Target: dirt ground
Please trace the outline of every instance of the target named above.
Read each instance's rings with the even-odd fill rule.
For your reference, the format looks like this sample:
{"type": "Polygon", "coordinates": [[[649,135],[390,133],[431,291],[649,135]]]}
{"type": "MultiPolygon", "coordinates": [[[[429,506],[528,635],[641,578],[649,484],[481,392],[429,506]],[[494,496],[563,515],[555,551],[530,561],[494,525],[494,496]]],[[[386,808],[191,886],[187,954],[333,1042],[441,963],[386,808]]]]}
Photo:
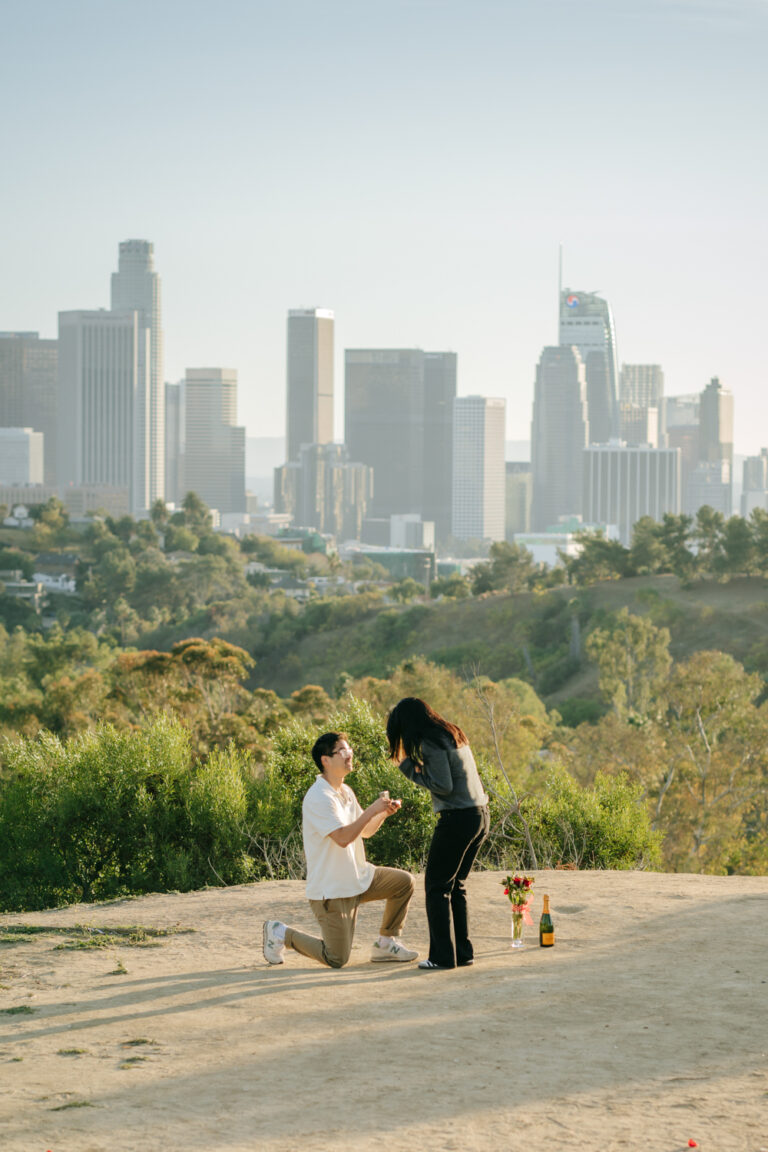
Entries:
{"type": "MultiPolygon", "coordinates": [[[[510,913],[496,873],[477,873],[470,879],[476,966],[451,972],[421,972],[413,965],[372,965],[367,956],[379,923],[375,904],[362,907],[351,965],[340,971],[326,970],[291,952],[281,967],[267,967],[261,957],[261,921],[274,916],[311,929],[312,919],[300,882],[276,882],[178,895],[163,895],[0,918],[0,1142],[3,1152],[380,1152],[554,1152],[683,1151],[694,1139],[702,1152],[768,1152],[768,878],[731,878],[639,873],[543,872],[536,874],[534,918],[549,892],[558,941],[553,949],[539,949],[533,929],[523,950],[510,949],[510,913]],[[19,925],[177,927],[195,931],[161,938],[151,949],[120,944],[96,950],[60,950],[64,935],[12,936],[7,928],[19,925]]],[[[424,952],[426,928],[420,879],[403,939],[424,952]]]]}

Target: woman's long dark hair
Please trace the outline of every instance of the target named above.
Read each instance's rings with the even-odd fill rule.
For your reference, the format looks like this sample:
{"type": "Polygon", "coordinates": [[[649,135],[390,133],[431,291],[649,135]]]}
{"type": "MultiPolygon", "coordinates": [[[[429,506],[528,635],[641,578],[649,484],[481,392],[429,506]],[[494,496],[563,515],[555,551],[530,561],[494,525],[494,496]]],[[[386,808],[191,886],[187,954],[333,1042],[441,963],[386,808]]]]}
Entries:
{"type": "Polygon", "coordinates": [[[393,760],[406,756],[421,764],[421,745],[425,738],[447,735],[456,747],[468,744],[468,740],[461,728],[445,719],[420,698],[409,697],[401,699],[389,713],[386,730],[390,755],[393,760]]]}

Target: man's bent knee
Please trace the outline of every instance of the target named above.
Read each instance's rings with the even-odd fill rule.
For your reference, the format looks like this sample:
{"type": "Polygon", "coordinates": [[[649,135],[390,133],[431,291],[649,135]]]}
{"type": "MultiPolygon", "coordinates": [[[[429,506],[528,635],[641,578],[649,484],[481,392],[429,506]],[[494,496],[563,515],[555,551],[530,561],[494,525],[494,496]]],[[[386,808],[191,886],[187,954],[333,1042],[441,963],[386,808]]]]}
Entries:
{"type": "Polygon", "coordinates": [[[348,953],[345,955],[330,952],[326,949],[324,949],[324,956],[326,964],[333,969],[340,969],[345,966],[348,962],[350,954],[348,953]]]}

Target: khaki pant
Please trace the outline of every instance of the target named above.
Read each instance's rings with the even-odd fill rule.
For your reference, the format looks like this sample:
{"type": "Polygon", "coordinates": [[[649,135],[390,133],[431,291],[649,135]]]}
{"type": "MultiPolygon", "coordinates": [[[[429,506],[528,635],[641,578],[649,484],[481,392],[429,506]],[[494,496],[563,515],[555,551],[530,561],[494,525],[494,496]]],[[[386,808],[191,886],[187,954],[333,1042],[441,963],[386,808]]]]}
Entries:
{"type": "Polygon", "coordinates": [[[381,935],[398,936],[404,926],[409,902],[414,892],[414,877],[404,870],[376,866],[371,886],[358,896],[308,901],[320,926],[322,940],[288,927],[285,934],[285,945],[301,954],[333,968],[342,968],[349,961],[353,940],[358,906],[363,903],[381,899],[386,900],[380,930],[381,935]]]}

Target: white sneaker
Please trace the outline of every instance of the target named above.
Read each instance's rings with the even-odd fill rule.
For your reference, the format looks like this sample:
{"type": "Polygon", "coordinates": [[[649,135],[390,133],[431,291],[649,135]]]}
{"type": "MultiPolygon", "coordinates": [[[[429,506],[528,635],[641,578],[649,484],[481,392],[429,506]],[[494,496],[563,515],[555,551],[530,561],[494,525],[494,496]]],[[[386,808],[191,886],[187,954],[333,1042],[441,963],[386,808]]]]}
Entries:
{"type": "Polygon", "coordinates": [[[268,964],[273,965],[278,965],[284,963],[285,942],[274,935],[274,929],[282,922],[274,920],[266,920],[263,925],[263,955],[268,964]]]}
{"type": "Polygon", "coordinates": [[[384,947],[378,940],[373,945],[370,958],[371,962],[405,962],[412,961],[418,958],[419,952],[407,949],[401,944],[396,941],[393,941],[384,947]]]}

